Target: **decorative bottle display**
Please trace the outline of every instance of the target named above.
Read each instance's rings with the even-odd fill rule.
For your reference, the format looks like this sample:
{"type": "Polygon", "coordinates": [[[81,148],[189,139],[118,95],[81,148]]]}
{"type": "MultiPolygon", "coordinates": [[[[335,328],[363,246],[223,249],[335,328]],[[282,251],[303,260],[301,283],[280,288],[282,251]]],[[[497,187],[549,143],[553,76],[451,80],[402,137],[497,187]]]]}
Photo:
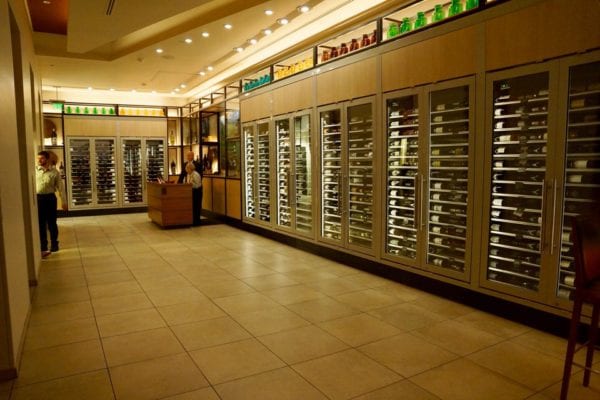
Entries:
{"type": "Polygon", "coordinates": [[[258,216],[261,221],[270,222],[271,218],[270,207],[270,169],[269,122],[263,122],[257,124],[258,135],[257,139],[258,161],[258,216]]]}
{"type": "Polygon", "coordinates": [[[463,11],[463,6],[461,2],[461,0],[452,0],[448,10],[448,16],[451,17],[460,13],[463,11]]]}
{"type": "Polygon", "coordinates": [[[403,18],[400,29],[400,33],[404,33],[408,32],[412,30],[412,24],[410,18],[406,17],[404,18],[403,18]]]}
{"type": "Polygon", "coordinates": [[[489,247],[487,279],[538,292],[539,285],[542,245],[542,220],[546,158],[548,105],[548,72],[495,81],[493,85],[494,111],[493,115],[492,150],[492,182],[489,247]]]}
{"type": "Polygon", "coordinates": [[[444,19],[444,14],[443,5],[439,4],[437,4],[436,6],[435,4],[434,11],[432,17],[432,22],[438,22],[444,19]]]}
{"type": "Polygon", "coordinates": [[[143,173],[142,168],[143,164],[142,157],[142,142],[138,139],[123,139],[121,148],[122,156],[122,165],[124,177],[123,186],[123,201],[124,205],[134,204],[143,202],[143,173]]]}
{"type": "Polygon", "coordinates": [[[571,67],[569,75],[569,92],[567,128],[567,136],[565,148],[565,167],[563,217],[560,244],[559,278],[557,284],[556,293],[558,297],[569,298],[574,288],[574,261],[571,238],[571,218],[577,215],[598,200],[598,194],[600,190],[600,77],[598,73],[600,69],[600,62],[571,67]]]}
{"type": "Polygon", "coordinates": [[[291,151],[290,146],[290,133],[289,118],[286,118],[275,121],[275,125],[277,146],[276,151],[277,157],[277,190],[276,194],[277,200],[277,225],[285,227],[292,227],[291,210],[291,203],[290,199],[291,191],[291,178],[292,168],[290,160],[291,151]]]}
{"type": "Polygon", "coordinates": [[[427,24],[427,20],[424,12],[418,12],[415,20],[414,27],[416,29],[422,28],[423,27],[427,24]]]}
{"type": "Polygon", "coordinates": [[[169,144],[171,145],[175,145],[175,135],[174,130],[170,130],[169,135],[169,144]]]}
{"type": "Polygon", "coordinates": [[[466,10],[470,10],[478,7],[479,5],[479,0],[467,0],[466,3],[466,10]]]}
{"type": "Polygon", "coordinates": [[[56,146],[57,144],[57,135],[56,128],[52,128],[51,135],[51,142],[52,146],[56,146]]]}
{"type": "Polygon", "coordinates": [[[245,216],[249,218],[256,218],[255,203],[255,183],[256,167],[254,142],[255,140],[255,129],[254,125],[247,125],[243,127],[243,131],[245,166],[245,216]]]}
{"type": "Polygon", "coordinates": [[[463,86],[444,90],[432,91],[430,95],[430,147],[428,231],[428,241],[427,263],[436,266],[461,272],[465,272],[465,250],[468,246],[467,239],[468,214],[469,150],[470,124],[469,86],[463,86]]]}
{"type": "Polygon", "coordinates": [[[396,36],[400,33],[399,30],[398,25],[397,23],[392,21],[389,26],[388,29],[387,35],[388,39],[396,36]]]}
{"type": "Polygon", "coordinates": [[[162,180],[164,176],[165,155],[164,148],[164,139],[145,139],[144,145],[145,147],[145,159],[146,177],[146,181],[158,181],[159,176],[162,180]]]}
{"type": "Polygon", "coordinates": [[[170,171],[171,175],[176,175],[176,164],[174,160],[172,160],[170,164],[170,171]]]}
{"type": "Polygon", "coordinates": [[[71,197],[71,207],[89,206],[92,205],[92,176],[91,153],[91,139],[85,138],[69,138],[68,148],[70,171],[70,179],[68,180],[70,184],[69,193],[71,197]]]}
{"type": "Polygon", "coordinates": [[[417,230],[416,207],[418,182],[419,112],[417,95],[411,95],[387,100],[387,200],[386,253],[416,260],[417,252],[417,230]]]}

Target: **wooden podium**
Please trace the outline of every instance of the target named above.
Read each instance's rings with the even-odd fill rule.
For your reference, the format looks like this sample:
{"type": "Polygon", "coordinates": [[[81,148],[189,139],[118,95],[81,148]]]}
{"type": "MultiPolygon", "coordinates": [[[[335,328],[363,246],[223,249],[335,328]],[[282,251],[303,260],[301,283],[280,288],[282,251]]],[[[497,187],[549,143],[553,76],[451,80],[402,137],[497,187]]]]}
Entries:
{"type": "Polygon", "coordinates": [[[192,207],[192,184],[170,184],[151,182],[147,182],[148,215],[151,220],[162,227],[192,225],[193,220],[192,207]]]}

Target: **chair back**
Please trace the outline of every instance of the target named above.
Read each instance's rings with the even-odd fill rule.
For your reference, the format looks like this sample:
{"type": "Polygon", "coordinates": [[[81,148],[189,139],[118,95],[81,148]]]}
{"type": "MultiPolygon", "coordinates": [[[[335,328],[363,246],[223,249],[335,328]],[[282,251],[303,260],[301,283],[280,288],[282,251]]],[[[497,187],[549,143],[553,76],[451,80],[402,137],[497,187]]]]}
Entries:
{"type": "Polygon", "coordinates": [[[573,243],[573,249],[576,273],[575,280],[575,285],[576,289],[583,289],[589,285],[592,281],[600,279],[600,213],[595,215],[577,216],[572,219],[572,226],[571,239],[573,243]]]}

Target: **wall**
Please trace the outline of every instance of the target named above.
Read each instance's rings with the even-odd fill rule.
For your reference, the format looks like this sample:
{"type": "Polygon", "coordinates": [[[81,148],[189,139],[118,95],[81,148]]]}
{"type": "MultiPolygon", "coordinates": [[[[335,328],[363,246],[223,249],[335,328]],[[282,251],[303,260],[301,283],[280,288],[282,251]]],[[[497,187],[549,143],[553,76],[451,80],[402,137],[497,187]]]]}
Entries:
{"type": "Polygon", "coordinates": [[[35,206],[34,171],[35,152],[39,145],[39,134],[41,119],[32,110],[32,103],[35,110],[39,105],[38,95],[41,91],[35,60],[31,30],[24,2],[17,0],[0,0],[0,48],[4,49],[0,62],[0,118],[3,132],[0,136],[0,147],[3,151],[3,158],[0,164],[0,238],[2,242],[0,248],[0,379],[9,378],[16,371],[30,307],[29,280],[35,281],[40,262],[37,224],[30,223],[37,219],[35,206]],[[12,54],[11,23],[11,9],[14,16],[13,28],[17,28],[20,33],[20,41],[22,64],[22,83],[15,85],[13,64],[14,56],[5,56],[12,54]],[[15,90],[22,86],[22,93],[18,96],[15,90]],[[30,82],[32,74],[34,82],[30,82]],[[30,266],[28,271],[28,257],[30,266]]]}

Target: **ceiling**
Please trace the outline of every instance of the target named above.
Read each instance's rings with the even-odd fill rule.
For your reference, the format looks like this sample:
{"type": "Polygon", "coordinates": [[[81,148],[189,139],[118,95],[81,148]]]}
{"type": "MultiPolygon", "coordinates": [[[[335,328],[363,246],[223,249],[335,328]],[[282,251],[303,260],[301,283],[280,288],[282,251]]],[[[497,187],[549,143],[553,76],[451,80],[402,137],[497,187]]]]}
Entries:
{"type": "Polygon", "coordinates": [[[27,0],[34,33],[34,44],[45,89],[63,93],[75,91],[123,93],[147,96],[151,94],[175,98],[183,101],[205,95],[283,56],[306,48],[320,38],[351,23],[360,15],[374,15],[382,10],[407,1],[375,0],[143,0],[27,0]],[[284,26],[277,22],[286,17],[290,22],[284,26]],[[304,13],[298,9],[303,5],[309,6],[309,11],[304,13]],[[270,29],[273,33],[265,36],[264,29],[270,29]],[[231,29],[225,29],[224,24],[232,24],[231,29]],[[266,15],[265,10],[272,10],[272,15],[266,15]],[[255,44],[250,44],[249,39],[257,39],[255,44]]]}

